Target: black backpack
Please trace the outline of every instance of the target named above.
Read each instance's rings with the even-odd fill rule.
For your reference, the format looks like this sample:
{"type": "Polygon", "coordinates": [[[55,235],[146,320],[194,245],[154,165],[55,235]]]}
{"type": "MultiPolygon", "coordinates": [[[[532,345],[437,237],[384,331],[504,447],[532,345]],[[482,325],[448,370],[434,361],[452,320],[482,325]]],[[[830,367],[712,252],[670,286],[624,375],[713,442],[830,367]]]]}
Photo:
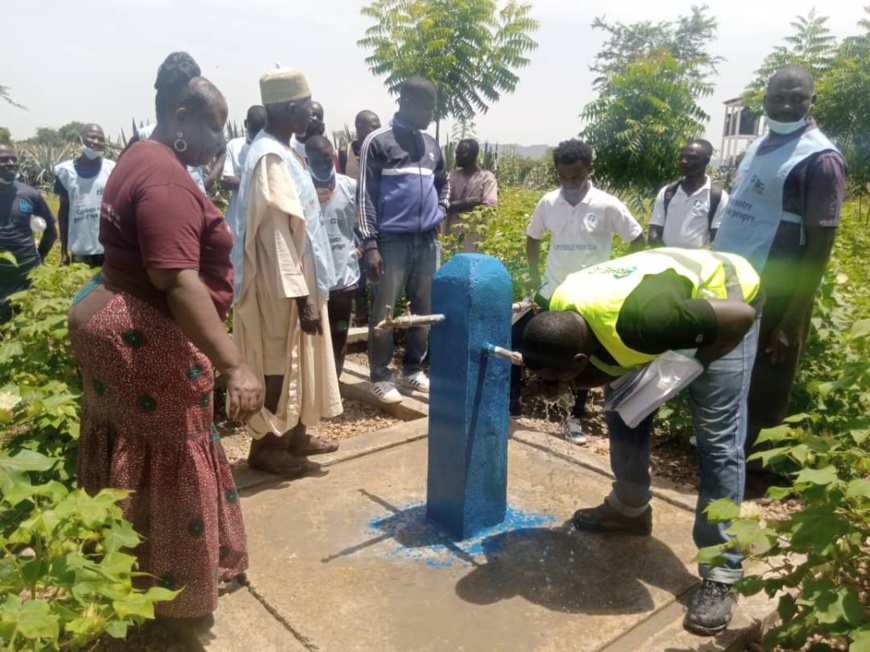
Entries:
{"type": "MultiPolygon", "coordinates": [[[[711,182],[710,199],[708,211],[708,228],[712,229],[712,222],[721,201],[723,189],[713,182],[711,182]]],[[[670,202],[677,190],[681,181],[680,180],[671,184],[666,187],[663,202],[665,220],[667,217],[667,213],[670,202]]]]}

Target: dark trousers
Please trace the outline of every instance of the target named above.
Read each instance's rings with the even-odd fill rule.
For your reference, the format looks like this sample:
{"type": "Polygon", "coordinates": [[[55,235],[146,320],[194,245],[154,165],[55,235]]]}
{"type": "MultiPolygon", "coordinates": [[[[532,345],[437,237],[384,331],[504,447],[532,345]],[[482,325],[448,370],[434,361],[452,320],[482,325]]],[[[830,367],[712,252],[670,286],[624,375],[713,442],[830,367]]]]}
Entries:
{"type": "MultiPolygon", "coordinates": [[[[524,330],[533,317],[538,313],[533,310],[529,310],[512,325],[511,338],[512,336],[511,348],[515,351],[520,350],[524,330]]],[[[523,385],[523,378],[524,366],[511,365],[510,401],[516,401],[521,397],[523,385]]],[[[588,389],[575,389],[574,394],[575,400],[571,416],[579,418],[585,414],[588,395],[588,389]]],[[[549,301],[541,296],[536,294],[535,301],[543,312],[549,309],[549,301]]]]}
{"type": "MultiPolygon", "coordinates": [[[[364,260],[360,257],[359,264],[360,277],[354,293],[355,312],[358,320],[360,315],[366,316],[369,314],[368,297],[366,272],[364,260]]],[[[364,325],[357,321],[357,326],[364,325]]],[[[366,319],[366,325],[367,325],[368,319],[366,319]]]]}
{"type": "Polygon", "coordinates": [[[85,264],[91,267],[91,268],[102,267],[104,260],[104,254],[80,255],[73,254],[70,257],[71,262],[85,264]]]}
{"type": "Polygon", "coordinates": [[[778,326],[791,302],[791,296],[772,297],[767,295],[762,314],[757,351],[753,369],[748,400],[748,425],[746,443],[747,456],[751,454],[761,429],[771,428],[779,425],[788,414],[788,409],[794,383],[799,371],[799,365],[808,334],[813,306],[811,302],[803,307],[799,330],[799,339],[797,351],[793,359],[776,365],[772,364],[769,354],[764,351],[769,346],[773,332],[778,326]]]}
{"type": "Polygon", "coordinates": [[[341,375],[347,351],[347,344],[349,324],[356,287],[335,290],[331,292],[327,305],[328,317],[337,376],[341,375]]]}

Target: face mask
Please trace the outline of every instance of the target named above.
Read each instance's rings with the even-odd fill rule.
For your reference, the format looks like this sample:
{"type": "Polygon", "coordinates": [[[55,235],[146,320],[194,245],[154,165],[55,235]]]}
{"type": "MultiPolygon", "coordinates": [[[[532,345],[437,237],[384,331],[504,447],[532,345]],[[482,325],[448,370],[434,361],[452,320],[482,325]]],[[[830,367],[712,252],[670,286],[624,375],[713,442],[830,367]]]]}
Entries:
{"type": "Polygon", "coordinates": [[[103,155],[103,152],[89,147],[82,143],[81,148],[82,153],[87,159],[91,160],[95,160],[99,158],[103,155]]]}
{"type": "Polygon", "coordinates": [[[579,203],[585,195],[586,189],[583,185],[576,188],[562,188],[562,194],[566,201],[573,206],[579,203]]]}
{"type": "Polygon", "coordinates": [[[335,170],[333,167],[330,171],[329,175],[325,177],[321,177],[314,172],[313,168],[309,170],[311,175],[314,180],[320,183],[329,183],[334,179],[335,175],[335,170]]]}
{"type": "Polygon", "coordinates": [[[765,121],[771,132],[782,135],[787,135],[795,132],[805,126],[806,122],[806,115],[797,121],[791,122],[783,122],[775,120],[766,115],[765,116],[765,121]]]}

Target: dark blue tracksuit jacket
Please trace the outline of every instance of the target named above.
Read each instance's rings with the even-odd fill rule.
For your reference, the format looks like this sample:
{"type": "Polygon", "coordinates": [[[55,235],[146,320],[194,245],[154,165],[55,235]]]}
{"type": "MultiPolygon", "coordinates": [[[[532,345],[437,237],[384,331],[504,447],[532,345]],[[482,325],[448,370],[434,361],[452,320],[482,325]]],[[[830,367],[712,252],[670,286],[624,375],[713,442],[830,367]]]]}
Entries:
{"type": "Polygon", "coordinates": [[[379,233],[420,233],[430,231],[437,227],[445,215],[449,195],[448,176],[442,153],[436,141],[429,135],[413,128],[394,117],[390,125],[374,132],[367,137],[361,148],[358,199],[360,210],[359,227],[366,249],[376,248],[379,233]]]}

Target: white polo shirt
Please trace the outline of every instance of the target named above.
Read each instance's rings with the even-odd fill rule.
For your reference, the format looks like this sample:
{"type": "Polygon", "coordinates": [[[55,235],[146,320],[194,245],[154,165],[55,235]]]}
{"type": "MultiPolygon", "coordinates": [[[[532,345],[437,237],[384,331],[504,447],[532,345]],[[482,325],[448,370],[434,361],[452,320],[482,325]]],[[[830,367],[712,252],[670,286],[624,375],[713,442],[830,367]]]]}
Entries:
{"type": "Polygon", "coordinates": [[[707,175],[705,184],[690,196],[679,186],[669,203],[666,217],[664,207],[664,198],[667,186],[663,187],[658,194],[654,204],[653,214],[650,221],[650,226],[663,226],[663,242],[667,247],[702,248],[710,244],[710,230],[718,229],[723,217],[728,200],[728,194],[723,189],[721,199],[711,224],[708,213],[710,203],[711,185],[711,178],[707,175]]]}
{"type": "Polygon", "coordinates": [[[539,201],[526,232],[529,237],[540,241],[548,230],[551,234],[544,282],[539,291],[542,297],[549,299],[560,284],[571,274],[592,265],[608,261],[611,257],[613,236],[618,234],[623,241],[631,242],[643,233],[643,229],[627,208],[619,199],[595,187],[591,184],[582,202],[572,207],[564,198],[560,189],[548,193],[539,201]]]}

